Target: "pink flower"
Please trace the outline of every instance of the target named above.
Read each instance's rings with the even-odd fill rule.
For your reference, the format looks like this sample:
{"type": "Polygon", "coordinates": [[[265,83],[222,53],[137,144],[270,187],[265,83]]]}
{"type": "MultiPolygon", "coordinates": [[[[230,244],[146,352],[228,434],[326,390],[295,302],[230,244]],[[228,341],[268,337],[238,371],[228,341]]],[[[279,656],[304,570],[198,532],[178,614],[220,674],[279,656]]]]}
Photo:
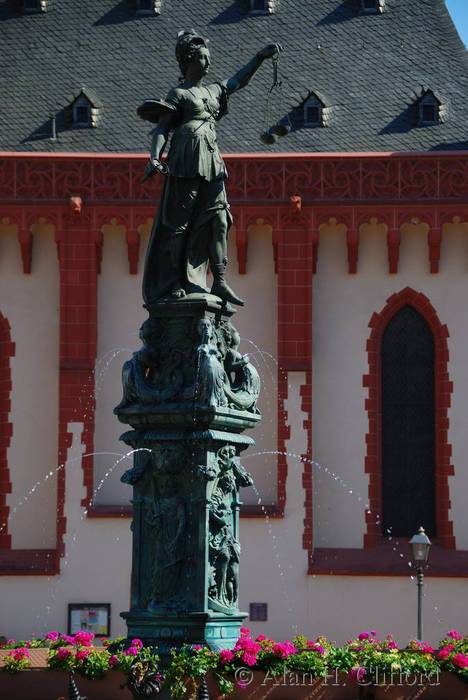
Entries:
{"type": "Polygon", "coordinates": [[[263,634],[259,634],[256,638],[257,643],[258,642],[262,642],[267,640],[268,638],[267,636],[263,634]]]}
{"type": "Polygon", "coordinates": [[[443,660],[447,659],[450,655],[453,650],[453,645],[447,645],[447,646],[443,648],[438,652],[437,657],[438,659],[443,660]]]}
{"type": "Polygon", "coordinates": [[[15,661],[21,661],[21,660],[30,658],[30,654],[28,649],[24,647],[22,647],[11,650],[8,655],[11,657],[13,657],[15,661]]]}
{"type": "Polygon", "coordinates": [[[57,658],[60,660],[65,660],[72,654],[71,650],[65,647],[59,647],[57,651],[57,658]]]}
{"type": "Polygon", "coordinates": [[[287,658],[291,655],[297,653],[297,651],[294,645],[291,641],[287,640],[283,643],[278,643],[274,644],[273,649],[273,653],[277,656],[283,659],[287,658]]]}
{"type": "Polygon", "coordinates": [[[241,627],[240,629],[240,633],[241,637],[251,636],[250,635],[250,629],[245,627],[241,627]]]}
{"type": "Polygon", "coordinates": [[[140,649],[144,648],[143,647],[143,643],[140,639],[136,638],[131,641],[131,646],[140,649]]]}
{"type": "Polygon", "coordinates": [[[90,650],[88,649],[83,649],[76,652],[76,656],[75,657],[77,661],[84,661],[90,653],[90,650]]]}
{"type": "Polygon", "coordinates": [[[388,649],[398,649],[398,646],[396,642],[392,639],[388,641],[387,646],[388,649]]]}
{"type": "Polygon", "coordinates": [[[118,665],[119,661],[117,656],[116,655],[112,655],[109,659],[108,663],[109,665],[109,667],[113,668],[118,665]]]}
{"type": "Polygon", "coordinates": [[[139,649],[136,647],[131,646],[123,653],[127,656],[137,656],[139,652],[139,649]]]}
{"type": "Polygon", "coordinates": [[[369,632],[361,632],[358,637],[358,639],[362,641],[365,640],[369,639],[371,635],[369,632]]]}
{"type": "Polygon", "coordinates": [[[308,641],[307,646],[309,650],[318,652],[319,654],[323,655],[325,654],[325,650],[323,646],[317,643],[310,641],[308,641]]]}
{"type": "Polygon", "coordinates": [[[12,639],[8,639],[6,643],[7,645],[16,644],[15,639],[11,638],[12,639]]]}
{"type": "Polygon", "coordinates": [[[202,645],[193,645],[192,649],[194,650],[192,651],[199,651],[203,648],[202,645]]]}
{"type": "Polygon", "coordinates": [[[257,658],[256,654],[248,652],[244,652],[242,658],[243,661],[246,665],[251,666],[255,665],[257,658]]]}
{"type": "Polygon", "coordinates": [[[220,659],[221,663],[228,663],[233,660],[234,656],[234,653],[230,650],[226,649],[222,649],[220,653],[220,659]]]}
{"type": "Polygon", "coordinates": [[[451,629],[447,634],[447,636],[455,640],[456,641],[460,641],[464,639],[463,635],[462,635],[455,629],[451,629]]]}
{"type": "Polygon", "coordinates": [[[45,639],[52,641],[56,641],[59,639],[60,635],[58,631],[51,631],[46,634],[45,639]]]}
{"type": "Polygon", "coordinates": [[[365,678],[366,674],[366,669],[363,667],[354,667],[349,671],[349,675],[350,679],[358,683],[362,682],[365,678]]]}
{"type": "Polygon", "coordinates": [[[460,668],[465,669],[463,668],[468,668],[468,655],[467,655],[460,653],[459,654],[455,654],[452,659],[452,663],[460,668]]]}
{"type": "Polygon", "coordinates": [[[80,631],[74,635],[74,645],[90,646],[95,636],[92,632],[80,631]]]}
{"type": "Polygon", "coordinates": [[[74,645],[75,641],[75,639],[73,636],[67,635],[61,635],[60,639],[64,642],[71,645],[74,645]]]}
{"type": "Polygon", "coordinates": [[[425,642],[421,642],[419,646],[421,652],[430,654],[434,653],[434,649],[429,644],[425,642]]]}
{"type": "Polygon", "coordinates": [[[257,655],[261,649],[261,645],[257,642],[253,640],[248,636],[244,635],[238,639],[234,648],[234,651],[242,651],[242,659],[246,664],[250,666],[255,664],[257,655]]]}

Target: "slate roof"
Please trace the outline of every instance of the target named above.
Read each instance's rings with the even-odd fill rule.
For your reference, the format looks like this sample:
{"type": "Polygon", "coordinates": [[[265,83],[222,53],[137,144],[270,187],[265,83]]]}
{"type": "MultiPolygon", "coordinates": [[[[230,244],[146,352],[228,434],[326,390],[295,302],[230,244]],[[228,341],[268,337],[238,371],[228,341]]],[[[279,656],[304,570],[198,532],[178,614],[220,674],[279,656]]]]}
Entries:
{"type": "Polygon", "coordinates": [[[0,150],[23,151],[139,152],[148,150],[150,126],[137,117],[136,108],[146,97],[161,98],[177,83],[179,72],[174,56],[175,37],[180,29],[193,27],[210,39],[213,80],[229,77],[267,42],[276,41],[285,45],[279,66],[283,77],[283,96],[272,101],[272,121],[295,109],[312,91],[325,96],[329,109],[327,128],[298,128],[270,148],[258,138],[264,127],[266,94],[272,80],[271,63],[266,62],[248,87],[231,98],[229,114],[219,123],[218,136],[223,152],[286,151],[395,151],[445,149],[468,149],[468,63],[466,52],[442,0],[386,0],[385,12],[377,15],[358,14],[358,0],[276,0],[274,14],[249,16],[245,11],[245,0],[163,0],[160,16],[135,16],[128,0],[49,0],[47,13],[22,15],[12,9],[12,0],[0,0],[0,87],[3,98],[0,108],[0,150]],[[70,95],[76,95],[83,86],[101,102],[98,128],[65,130],[60,117],[70,95]],[[426,127],[416,127],[414,101],[425,86],[444,100],[448,116],[444,123],[426,127]],[[49,139],[51,114],[58,114],[58,141],[49,139]]]}

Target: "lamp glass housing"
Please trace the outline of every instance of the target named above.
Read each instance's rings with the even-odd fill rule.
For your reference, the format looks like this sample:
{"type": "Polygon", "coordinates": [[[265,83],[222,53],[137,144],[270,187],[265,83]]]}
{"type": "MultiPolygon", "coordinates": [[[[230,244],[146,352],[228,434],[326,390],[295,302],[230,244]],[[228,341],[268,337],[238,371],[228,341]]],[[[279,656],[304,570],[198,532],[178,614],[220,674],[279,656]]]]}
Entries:
{"type": "Polygon", "coordinates": [[[413,559],[414,562],[417,567],[424,567],[427,563],[431,546],[431,542],[427,536],[423,528],[421,527],[418,532],[410,541],[412,547],[413,559]]]}

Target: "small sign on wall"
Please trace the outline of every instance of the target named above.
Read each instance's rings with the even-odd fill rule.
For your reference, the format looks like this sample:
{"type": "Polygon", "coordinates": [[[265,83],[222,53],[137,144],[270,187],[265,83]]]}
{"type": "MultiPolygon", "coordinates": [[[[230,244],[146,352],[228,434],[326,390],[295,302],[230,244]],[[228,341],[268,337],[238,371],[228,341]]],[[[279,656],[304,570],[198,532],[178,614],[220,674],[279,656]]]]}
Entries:
{"type": "Polygon", "coordinates": [[[93,603],[77,603],[68,605],[68,634],[73,635],[80,631],[92,632],[97,637],[108,637],[110,634],[110,604],[106,603],[93,604],[93,603]]]}
{"type": "Polygon", "coordinates": [[[259,603],[255,602],[249,604],[249,617],[251,621],[267,621],[267,617],[268,609],[267,603],[259,603]]]}

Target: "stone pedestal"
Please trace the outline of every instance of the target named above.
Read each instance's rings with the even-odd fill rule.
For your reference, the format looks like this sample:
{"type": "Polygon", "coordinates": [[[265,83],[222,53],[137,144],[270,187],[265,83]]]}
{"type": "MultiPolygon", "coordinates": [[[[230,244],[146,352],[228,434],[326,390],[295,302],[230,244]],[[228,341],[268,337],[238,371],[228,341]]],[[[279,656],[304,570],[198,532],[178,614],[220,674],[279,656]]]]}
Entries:
{"type": "Polygon", "coordinates": [[[157,304],[149,309],[150,315],[139,333],[144,345],[123,367],[124,398],[115,411],[120,420],[134,428],[122,436],[123,441],[135,450],[133,467],[123,475],[122,480],[133,486],[133,544],[131,610],[122,614],[127,622],[129,637],[138,637],[158,647],[161,653],[185,643],[206,644],[213,648],[226,648],[234,644],[244,617],[238,606],[239,556],[239,488],[253,484],[251,477],[241,465],[240,454],[254,441],[241,433],[261,420],[256,406],[260,385],[256,370],[238,350],[239,337],[230,320],[234,310],[220,304],[214,297],[201,296],[197,298],[157,304]]]}

